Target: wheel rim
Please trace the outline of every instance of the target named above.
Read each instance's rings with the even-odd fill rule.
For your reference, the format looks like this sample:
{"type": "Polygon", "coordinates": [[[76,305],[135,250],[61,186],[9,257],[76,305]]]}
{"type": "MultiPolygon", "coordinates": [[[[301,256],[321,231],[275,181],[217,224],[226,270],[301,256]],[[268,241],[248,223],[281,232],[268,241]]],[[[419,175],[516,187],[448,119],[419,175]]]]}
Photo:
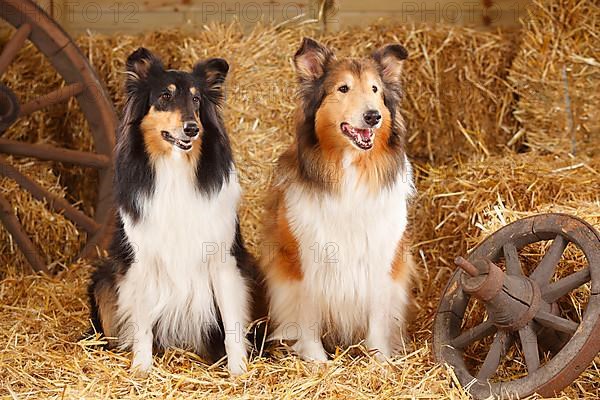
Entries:
{"type": "Polygon", "coordinates": [[[591,290],[586,308],[578,325],[543,313],[534,318],[536,324],[541,323],[572,332],[566,344],[550,359],[543,366],[539,365],[538,338],[530,323],[516,333],[508,333],[493,326],[489,319],[471,329],[462,332],[461,327],[470,298],[460,285],[462,273],[459,269],[451,277],[440,301],[434,324],[434,352],[437,360],[444,361],[453,366],[459,381],[477,398],[527,396],[536,392],[545,396],[551,396],[570,384],[593,360],[600,349],[600,335],[593,333],[600,329],[600,236],[591,225],[577,218],[561,214],[546,214],[520,220],[501,229],[483,241],[469,256],[469,260],[485,258],[497,263],[502,256],[506,259],[508,275],[515,273],[514,255],[525,246],[539,241],[554,240],[538,266],[529,277],[542,282],[551,278],[567,244],[572,242],[584,253],[588,266],[555,282],[542,284],[542,298],[551,303],[591,281],[591,290]],[[491,370],[495,371],[509,347],[515,345],[515,340],[520,342],[527,368],[527,376],[507,382],[488,382],[487,377],[491,370]],[[463,348],[494,333],[494,340],[480,370],[486,369],[482,375],[477,377],[471,373],[465,361],[463,348]]]}
{"type": "MultiPolygon", "coordinates": [[[[111,212],[112,165],[111,158],[117,121],[114,109],[104,88],[94,71],[73,41],[44,11],[31,1],[15,0],[0,0],[1,17],[17,29],[0,53],[0,74],[2,76],[28,39],[46,57],[65,82],[64,86],[24,104],[18,104],[17,98],[7,86],[0,85],[0,133],[9,128],[16,119],[41,110],[50,105],[65,102],[74,97],[86,119],[94,142],[95,152],[87,152],[0,138],[0,153],[37,158],[41,160],[57,161],[98,170],[99,180],[93,216],[86,215],[63,199],[53,195],[22,174],[0,157],[0,174],[12,179],[38,199],[45,199],[51,208],[61,212],[87,234],[87,240],[79,256],[91,255],[96,246],[104,246],[108,235],[111,212]]],[[[44,259],[26,234],[11,210],[6,198],[0,196],[0,219],[7,229],[33,268],[38,271],[46,271],[44,259]]]]}

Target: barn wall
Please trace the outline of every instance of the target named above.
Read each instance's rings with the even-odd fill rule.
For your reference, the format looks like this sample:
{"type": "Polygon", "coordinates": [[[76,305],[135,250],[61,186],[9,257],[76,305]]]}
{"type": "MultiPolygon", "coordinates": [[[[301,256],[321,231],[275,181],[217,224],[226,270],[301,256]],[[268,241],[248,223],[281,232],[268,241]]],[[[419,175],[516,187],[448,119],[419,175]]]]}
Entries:
{"type": "Polygon", "coordinates": [[[342,25],[354,25],[363,24],[367,21],[383,17],[391,17],[402,23],[418,22],[441,23],[447,23],[478,26],[490,25],[495,26],[518,26],[519,17],[523,16],[528,1],[510,0],[415,0],[407,1],[381,0],[366,1],[362,0],[341,0],[338,12],[333,13],[342,25]]]}
{"type": "MultiPolygon", "coordinates": [[[[71,33],[81,33],[87,30],[106,33],[117,32],[137,32],[169,27],[182,27],[193,28],[211,22],[229,22],[237,18],[244,26],[250,27],[260,20],[281,22],[294,17],[317,18],[319,14],[319,0],[216,0],[212,1],[198,0],[38,0],[44,8],[52,11],[54,17],[71,33]]],[[[339,0],[327,14],[328,26],[334,30],[344,26],[364,24],[380,18],[392,18],[400,23],[424,21],[432,23],[442,22],[475,26],[510,27],[517,26],[519,17],[523,16],[525,7],[528,1],[512,0],[415,0],[408,1],[378,0],[369,1],[358,0],[339,0]]]]}

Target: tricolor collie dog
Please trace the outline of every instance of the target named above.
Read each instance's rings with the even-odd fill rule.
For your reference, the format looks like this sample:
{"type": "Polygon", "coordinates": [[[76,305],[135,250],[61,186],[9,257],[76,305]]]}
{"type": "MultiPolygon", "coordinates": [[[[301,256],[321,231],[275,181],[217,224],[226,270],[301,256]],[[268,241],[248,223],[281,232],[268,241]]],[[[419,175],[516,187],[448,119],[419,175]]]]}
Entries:
{"type": "Polygon", "coordinates": [[[253,263],[242,242],[237,219],[237,208],[241,190],[236,178],[230,143],[221,118],[222,87],[229,67],[224,59],[212,59],[196,64],[191,73],[164,69],[162,62],[147,50],[140,48],[128,57],[127,63],[126,100],[123,119],[120,126],[115,159],[115,199],[118,212],[116,232],[107,259],[100,263],[92,278],[90,289],[92,317],[95,327],[109,339],[109,344],[133,351],[132,369],[145,374],[151,367],[153,346],[160,350],[172,346],[189,349],[213,361],[227,354],[229,371],[233,374],[244,372],[247,349],[244,334],[250,319],[253,263]]]}
{"type": "Polygon", "coordinates": [[[264,244],[261,261],[270,299],[270,316],[275,325],[271,338],[295,342],[292,347],[303,359],[327,361],[326,349],[364,342],[378,357],[389,356],[402,347],[403,318],[410,291],[409,283],[413,266],[405,238],[407,222],[407,202],[413,191],[410,165],[405,154],[403,142],[405,127],[400,111],[402,62],[408,55],[401,45],[387,45],[367,59],[338,59],[331,50],[311,39],[304,40],[294,59],[300,83],[300,104],[298,109],[295,142],[279,159],[273,186],[267,206],[264,244]]]}

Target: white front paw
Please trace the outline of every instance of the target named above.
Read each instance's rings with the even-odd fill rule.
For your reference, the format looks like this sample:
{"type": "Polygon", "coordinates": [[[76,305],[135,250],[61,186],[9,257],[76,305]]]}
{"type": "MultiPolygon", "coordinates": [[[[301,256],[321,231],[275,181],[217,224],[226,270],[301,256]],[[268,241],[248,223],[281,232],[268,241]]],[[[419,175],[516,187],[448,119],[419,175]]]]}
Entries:
{"type": "Polygon", "coordinates": [[[392,353],[387,338],[383,337],[374,337],[375,335],[368,337],[365,344],[368,351],[372,352],[376,360],[381,361],[385,361],[386,358],[390,358],[392,353]]]}
{"type": "Polygon", "coordinates": [[[316,342],[310,341],[297,341],[292,347],[293,349],[303,360],[317,362],[328,362],[328,357],[320,341],[316,342]]]}
{"type": "Polygon", "coordinates": [[[228,369],[230,373],[231,376],[239,376],[247,372],[247,366],[244,358],[240,359],[233,359],[228,357],[228,369]]]}
{"type": "Polygon", "coordinates": [[[152,352],[148,353],[136,353],[133,358],[131,366],[131,371],[134,375],[139,377],[143,377],[147,376],[151,369],[152,365],[152,352]]]}
{"type": "Polygon", "coordinates": [[[377,346],[379,347],[371,346],[367,345],[367,349],[373,356],[376,360],[381,361],[385,361],[385,360],[390,358],[391,356],[391,352],[387,346],[377,346]]]}
{"type": "Polygon", "coordinates": [[[239,376],[247,371],[247,353],[244,345],[239,346],[237,345],[235,346],[227,346],[227,366],[229,371],[232,376],[239,376]]]}
{"type": "Polygon", "coordinates": [[[385,354],[380,351],[376,350],[371,350],[372,352],[372,357],[377,361],[380,363],[383,363],[387,361],[390,357],[388,354],[385,354]]]}

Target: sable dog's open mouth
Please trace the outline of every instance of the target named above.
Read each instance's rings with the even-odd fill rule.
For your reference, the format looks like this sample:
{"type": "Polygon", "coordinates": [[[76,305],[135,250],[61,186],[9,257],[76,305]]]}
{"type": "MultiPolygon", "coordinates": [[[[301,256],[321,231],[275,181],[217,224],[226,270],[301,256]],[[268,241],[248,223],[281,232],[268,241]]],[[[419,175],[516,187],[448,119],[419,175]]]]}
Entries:
{"type": "Polygon", "coordinates": [[[191,139],[184,140],[173,137],[169,132],[165,131],[161,131],[162,138],[169,143],[185,151],[189,151],[192,147],[191,139]]]}
{"type": "Polygon", "coordinates": [[[368,150],[373,147],[374,129],[372,128],[356,128],[352,126],[348,123],[345,122],[340,125],[340,127],[343,133],[352,140],[355,145],[359,148],[363,150],[368,150]]]}

